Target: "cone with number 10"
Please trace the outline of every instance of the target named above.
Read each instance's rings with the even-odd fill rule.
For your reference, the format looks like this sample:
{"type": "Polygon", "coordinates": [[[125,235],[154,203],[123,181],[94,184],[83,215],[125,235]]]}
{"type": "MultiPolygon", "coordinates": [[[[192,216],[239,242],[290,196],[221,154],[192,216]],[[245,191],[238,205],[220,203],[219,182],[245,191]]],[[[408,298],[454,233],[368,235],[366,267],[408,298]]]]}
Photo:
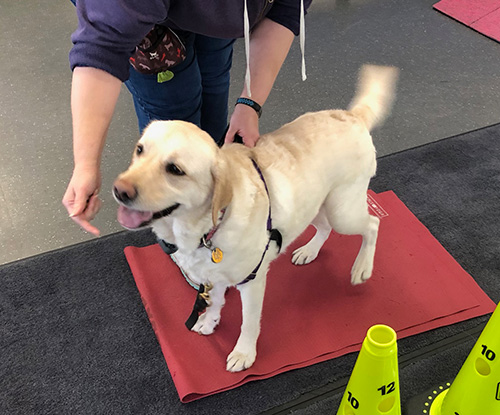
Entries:
{"type": "Polygon", "coordinates": [[[491,415],[500,414],[500,306],[497,306],[451,386],[437,397],[432,404],[429,415],[491,415]]]}
{"type": "Polygon", "coordinates": [[[368,330],[339,408],[337,415],[401,415],[399,380],[397,352],[397,333],[390,327],[385,325],[375,325],[368,330]]]}

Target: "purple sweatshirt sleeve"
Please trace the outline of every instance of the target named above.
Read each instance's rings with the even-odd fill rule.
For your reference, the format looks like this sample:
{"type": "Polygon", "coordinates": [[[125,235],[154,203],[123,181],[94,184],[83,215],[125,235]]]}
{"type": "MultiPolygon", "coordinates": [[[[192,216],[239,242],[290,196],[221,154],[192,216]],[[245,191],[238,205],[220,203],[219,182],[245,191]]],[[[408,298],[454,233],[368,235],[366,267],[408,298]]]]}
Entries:
{"type": "MultiPolygon", "coordinates": [[[[291,30],[296,36],[299,35],[300,21],[300,0],[275,0],[273,6],[267,14],[266,17],[274,21],[291,30]]],[[[306,12],[313,0],[304,0],[304,5],[306,12]]]]}
{"type": "Polygon", "coordinates": [[[69,54],[70,65],[72,70],[77,66],[86,67],[92,67],[104,70],[122,81],[128,80],[129,75],[129,59],[136,46],[155,24],[166,20],[170,0],[148,0],[148,7],[144,7],[143,0],[77,0],[78,27],[71,37],[74,45],[69,54]]]}

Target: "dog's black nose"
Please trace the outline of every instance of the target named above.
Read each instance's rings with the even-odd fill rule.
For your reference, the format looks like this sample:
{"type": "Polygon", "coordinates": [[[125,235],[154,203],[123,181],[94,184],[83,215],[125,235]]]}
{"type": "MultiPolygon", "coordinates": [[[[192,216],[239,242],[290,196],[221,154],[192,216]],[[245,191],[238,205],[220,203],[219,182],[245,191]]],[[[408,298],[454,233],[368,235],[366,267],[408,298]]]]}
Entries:
{"type": "Polygon", "coordinates": [[[127,181],[119,179],[115,181],[113,188],[113,193],[117,200],[127,205],[134,201],[137,197],[138,193],[136,188],[127,181]]]}

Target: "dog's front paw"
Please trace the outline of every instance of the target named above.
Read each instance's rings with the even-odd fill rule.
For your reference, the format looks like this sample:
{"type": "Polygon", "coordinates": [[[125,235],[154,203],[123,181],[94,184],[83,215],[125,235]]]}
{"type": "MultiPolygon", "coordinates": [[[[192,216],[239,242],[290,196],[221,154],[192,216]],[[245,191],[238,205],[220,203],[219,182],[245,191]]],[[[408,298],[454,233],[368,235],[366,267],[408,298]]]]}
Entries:
{"type": "Polygon", "coordinates": [[[296,265],[304,265],[308,264],[317,258],[318,254],[318,250],[310,247],[309,244],[307,244],[295,250],[292,257],[292,263],[296,265]]]}
{"type": "Polygon", "coordinates": [[[358,285],[363,283],[367,281],[371,277],[373,269],[373,261],[361,258],[358,257],[355,262],[352,268],[351,273],[351,285],[358,285]]]}
{"type": "Polygon", "coordinates": [[[216,327],[220,321],[220,315],[216,316],[211,315],[207,312],[206,312],[199,316],[198,320],[191,330],[201,335],[209,335],[213,333],[216,327]]]}
{"type": "Polygon", "coordinates": [[[227,358],[227,363],[226,367],[227,371],[234,372],[238,372],[250,368],[256,360],[256,350],[248,352],[240,352],[235,348],[229,355],[227,358]]]}

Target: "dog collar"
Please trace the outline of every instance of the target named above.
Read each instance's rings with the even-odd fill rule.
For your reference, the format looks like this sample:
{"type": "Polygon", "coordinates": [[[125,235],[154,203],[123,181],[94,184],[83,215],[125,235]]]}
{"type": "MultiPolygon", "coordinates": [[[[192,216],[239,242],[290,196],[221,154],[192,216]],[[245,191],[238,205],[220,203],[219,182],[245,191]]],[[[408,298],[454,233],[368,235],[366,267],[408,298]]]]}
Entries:
{"type": "Polygon", "coordinates": [[[220,218],[219,216],[218,224],[212,228],[209,232],[204,235],[200,240],[199,248],[205,247],[211,251],[211,258],[214,263],[218,263],[222,261],[223,257],[223,253],[221,249],[213,245],[212,239],[219,227],[225,215],[226,210],[225,208],[220,211],[221,213],[220,218]]]}

